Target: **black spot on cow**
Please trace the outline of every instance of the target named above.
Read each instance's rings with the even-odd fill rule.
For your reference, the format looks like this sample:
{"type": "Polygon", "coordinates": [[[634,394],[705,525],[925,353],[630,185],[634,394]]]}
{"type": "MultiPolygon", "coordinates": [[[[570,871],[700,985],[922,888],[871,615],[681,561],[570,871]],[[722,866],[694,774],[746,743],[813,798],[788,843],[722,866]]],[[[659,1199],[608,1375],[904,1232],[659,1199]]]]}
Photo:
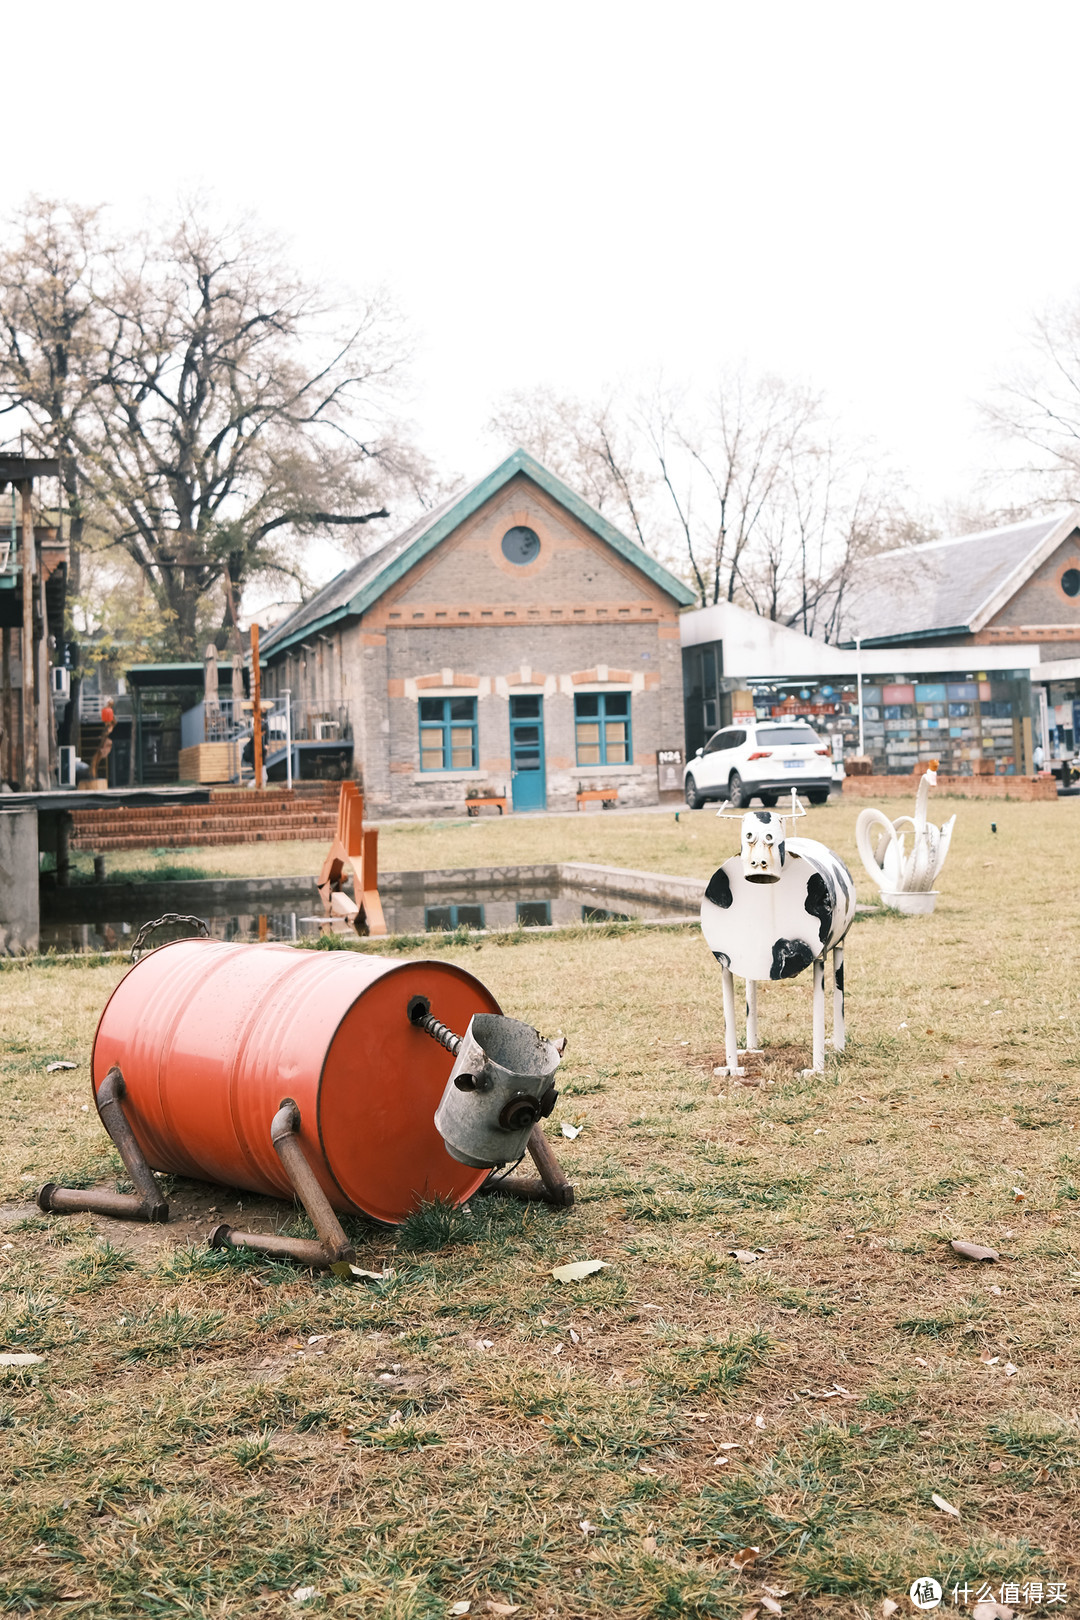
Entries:
{"type": "Polygon", "coordinates": [[[795,977],[813,962],[814,954],[810,946],[800,939],[778,939],[773,943],[770,979],[777,980],[795,977]]]}
{"type": "Polygon", "coordinates": [[[786,859],[786,842],[782,837],[777,846],[779,862],[780,866],[783,867],[786,859]]]}
{"type": "Polygon", "coordinates": [[[845,864],[835,852],[831,850],[829,852],[836,864],[834,873],[835,879],[846,901],[850,899],[851,893],[849,885],[849,876],[845,864]]]}
{"type": "Polygon", "coordinates": [[[834,966],[834,975],[836,988],[842,993],[844,988],[844,966],[842,960],[834,966]]]}
{"type": "Polygon", "coordinates": [[[826,881],[820,872],[815,871],[808,880],[805,904],[806,913],[819,918],[819,935],[822,946],[827,942],[833,919],[833,904],[826,881]]]}
{"type": "Polygon", "coordinates": [[[714,959],[719,963],[722,968],[726,969],[730,967],[730,957],[723,952],[719,951],[713,951],[714,959]]]}
{"type": "Polygon", "coordinates": [[[722,909],[726,909],[731,906],[733,898],[729,879],[725,870],[721,867],[714,872],[707,887],[705,898],[722,909]]]}
{"type": "Polygon", "coordinates": [[[760,810],[754,813],[757,818],[760,821],[767,824],[772,820],[772,812],[765,810],[760,810]]]}

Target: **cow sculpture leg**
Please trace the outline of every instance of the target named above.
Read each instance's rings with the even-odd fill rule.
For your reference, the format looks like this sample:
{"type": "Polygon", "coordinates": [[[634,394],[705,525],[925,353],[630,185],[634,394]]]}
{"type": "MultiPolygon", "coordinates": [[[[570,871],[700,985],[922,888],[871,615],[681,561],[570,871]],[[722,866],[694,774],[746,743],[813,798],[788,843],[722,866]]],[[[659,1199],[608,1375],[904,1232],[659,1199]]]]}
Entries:
{"type": "Polygon", "coordinates": [[[839,1053],[845,1049],[844,988],[844,954],[842,942],[833,949],[833,1049],[839,1053]]]}
{"type": "Polygon", "coordinates": [[[728,967],[723,967],[722,976],[725,1041],[726,1073],[731,1076],[738,1076],[744,1074],[745,1070],[739,1066],[738,1055],[734,984],[732,973],[728,967]]]}
{"type": "Polygon", "coordinates": [[[813,961],[812,1044],[812,1066],[802,1072],[807,1075],[824,1072],[825,1043],[825,963],[823,955],[813,961]]]}
{"type": "Polygon", "coordinates": [[[746,998],[746,1054],[759,1052],[757,981],[750,979],[745,982],[746,998]]]}

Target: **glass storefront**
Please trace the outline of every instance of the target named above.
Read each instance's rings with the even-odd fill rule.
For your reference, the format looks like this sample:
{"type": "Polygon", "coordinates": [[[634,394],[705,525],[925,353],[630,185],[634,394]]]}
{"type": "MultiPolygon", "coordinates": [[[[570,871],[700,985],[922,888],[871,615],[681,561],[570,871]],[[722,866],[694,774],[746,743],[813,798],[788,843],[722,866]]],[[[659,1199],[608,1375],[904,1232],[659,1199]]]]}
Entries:
{"type": "MultiPolygon", "coordinates": [[[[1024,749],[1030,750],[1032,698],[1029,670],[939,674],[930,671],[886,680],[876,674],[862,682],[862,711],[865,754],[872,759],[875,774],[910,774],[918,764],[936,758],[943,774],[1018,774],[1032,769],[1024,749]]],[[[859,716],[857,687],[848,679],[807,681],[750,682],[758,720],[804,716],[821,733],[841,736],[845,758],[859,752],[859,716]]]]}

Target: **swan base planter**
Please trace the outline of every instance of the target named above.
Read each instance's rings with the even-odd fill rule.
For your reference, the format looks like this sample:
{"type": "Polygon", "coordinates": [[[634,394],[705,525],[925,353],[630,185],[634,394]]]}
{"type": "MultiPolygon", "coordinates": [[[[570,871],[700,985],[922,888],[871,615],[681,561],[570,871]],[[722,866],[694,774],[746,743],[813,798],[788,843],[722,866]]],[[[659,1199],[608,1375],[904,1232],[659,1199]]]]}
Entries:
{"type": "Polygon", "coordinates": [[[888,891],[882,890],[880,894],[881,905],[889,909],[908,916],[929,915],[934,911],[939,891],[888,891]]]}

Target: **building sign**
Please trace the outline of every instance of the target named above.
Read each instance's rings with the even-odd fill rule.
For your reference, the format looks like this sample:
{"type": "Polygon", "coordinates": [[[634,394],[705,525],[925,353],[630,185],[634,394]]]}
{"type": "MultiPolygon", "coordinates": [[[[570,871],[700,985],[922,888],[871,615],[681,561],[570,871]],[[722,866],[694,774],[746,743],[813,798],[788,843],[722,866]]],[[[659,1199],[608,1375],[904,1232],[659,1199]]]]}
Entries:
{"type": "Polygon", "coordinates": [[[683,753],[678,749],[660,749],[657,754],[658,788],[660,792],[672,791],[682,792],[683,753]]]}

